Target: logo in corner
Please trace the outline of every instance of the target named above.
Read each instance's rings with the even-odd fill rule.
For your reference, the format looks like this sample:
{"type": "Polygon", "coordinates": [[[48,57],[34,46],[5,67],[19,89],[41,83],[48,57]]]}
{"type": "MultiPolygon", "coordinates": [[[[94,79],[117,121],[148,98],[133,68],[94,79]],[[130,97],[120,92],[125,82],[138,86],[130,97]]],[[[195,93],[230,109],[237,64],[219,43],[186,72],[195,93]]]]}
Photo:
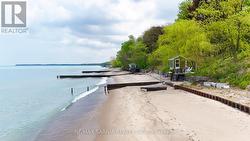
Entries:
{"type": "Polygon", "coordinates": [[[26,28],[27,24],[27,20],[26,15],[27,15],[26,6],[26,1],[2,1],[1,4],[1,33],[27,33],[28,28],[26,28]]]}

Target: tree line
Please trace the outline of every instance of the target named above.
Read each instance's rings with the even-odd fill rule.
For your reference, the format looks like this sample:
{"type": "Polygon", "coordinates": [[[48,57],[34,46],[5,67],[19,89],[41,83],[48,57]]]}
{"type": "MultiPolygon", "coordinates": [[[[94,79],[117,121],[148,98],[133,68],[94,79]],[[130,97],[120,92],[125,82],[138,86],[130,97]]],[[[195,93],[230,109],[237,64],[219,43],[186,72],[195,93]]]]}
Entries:
{"type": "Polygon", "coordinates": [[[144,32],[142,36],[137,38],[131,35],[128,40],[121,44],[121,48],[116,57],[112,62],[113,67],[120,67],[127,70],[129,63],[135,63],[140,69],[157,70],[164,72],[169,72],[168,59],[179,55],[184,56],[196,62],[198,67],[194,75],[207,76],[217,81],[225,82],[229,82],[230,84],[244,88],[250,84],[250,0],[184,0],[179,6],[179,10],[178,17],[174,23],[163,26],[155,26],[144,32]]]}

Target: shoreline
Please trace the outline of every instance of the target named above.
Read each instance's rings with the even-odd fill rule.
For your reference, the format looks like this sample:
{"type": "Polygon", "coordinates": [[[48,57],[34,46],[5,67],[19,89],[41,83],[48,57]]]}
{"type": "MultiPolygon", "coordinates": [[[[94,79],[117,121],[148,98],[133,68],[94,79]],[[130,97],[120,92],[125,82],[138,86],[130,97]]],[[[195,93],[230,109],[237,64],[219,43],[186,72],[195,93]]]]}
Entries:
{"type": "MultiPolygon", "coordinates": [[[[139,86],[129,86],[108,91],[110,93],[105,95],[104,89],[101,85],[98,90],[75,103],[67,110],[54,119],[46,129],[38,136],[36,141],[76,141],[132,141],[136,140],[147,141],[163,141],[167,140],[176,141],[208,141],[212,140],[231,141],[237,140],[246,141],[250,138],[250,116],[219,102],[191,94],[187,92],[170,87],[166,90],[150,92],[145,92],[141,91],[139,86]],[[91,107],[87,113],[83,106],[91,107]]],[[[114,76],[108,79],[106,83],[126,83],[154,81],[158,79],[154,77],[146,74],[130,74],[124,75],[114,76]]]]}
{"type": "MultiPolygon", "coordinates": [[[[59,141],[80,140],[88,140],[92,141],[95,140],[95,135],[91,133],[86,134],[85,132],[89,130],[95,130],[99,129],[98,117],[102,108],[103,103],[107,100],[107,96],[105,95],[104,86],[109,82],[107,81],[112,81],[111,78],[102,77],[101,81],[92,89],[81,94],[73,99],[70,104],[63,108],[62,108],[60,112],[56,115],[46,124],[44,126],[38,134],[35,139],[35,141],[54,141],[61,140],[59,141]]],[[[125,73],[121,71],[114,70],[114,72],[106,72],[102,74],[113,74],[120,75],[125,73]]]]}
{"type": "Polygon", "coordinates": [[[104,91],[103,86],[100,86],[96,91],[80,99],[65,110],[61,112],[48,122],[36,138],[35,141],[56,141],[61,140],[59,141],[87,140],[91,141],[95,139],[95,136],[90,134],[85,136],[81,135],[83,130],[88,129],[95,129],[99,128],[98,122],[97,120],[97,116],[99,116],[99,110],[104,102],[106,101],[106,96],[104,95],[104,91]]]}
{"type": "MultiPolygon", "coordinates": [[[[237,110],[216,101],[190,94],[181,90],[175,90],[170,87],[166,91],[148,92],[144,92],[140,91],[140,87],[129,87],[131,86],[112,90],[110,91],[106,102],[100,112],[99,122],[100,126],[100,132],[96,133],[96,141],[114,141],[118,140],[131,141],[135,140],[150,141],[154,140],[157,141],[165,140],[182,141],[200,140],[204,141],[215,140],[228,141],[239,140],[246,141],[249,139],[250,125],[250,116],[237,110]]],[[[150,79],[156,79],[145,75],[126,75],[122,76],[111,77],[117,82],[146,81],[150,79]]]]}
{"type": "Polygon", "coordinates": [[[32,141],[36,139],[39,135],[56,117],[62,113],[61,110],[68,105],[74,98],[79,96],[82,93],[86,91],[86,87],[89,86],[91,90],[93,85],[94,87],[101,79],[97,79],[71,80],[70,79],[64,80],[59,80],[55,77],[59,74],[63,74],[72,73],[74,74],[79,73],[83,70],[98,70],[103,68],[97,66],[75,67],[62,67],[58,66],[53,68],[47,67],[14,67],[6,67],[1,69],[2,79],[1,105],[2,109],[0,112],[2,116],[0,119],[1,123],[0,136],[0,140],[9,141],[32,141]],[[74,88],[74,96],[70,92],[70,88],[74,88]],[[38,73],[40,77],[36,77],[38,73]]]}

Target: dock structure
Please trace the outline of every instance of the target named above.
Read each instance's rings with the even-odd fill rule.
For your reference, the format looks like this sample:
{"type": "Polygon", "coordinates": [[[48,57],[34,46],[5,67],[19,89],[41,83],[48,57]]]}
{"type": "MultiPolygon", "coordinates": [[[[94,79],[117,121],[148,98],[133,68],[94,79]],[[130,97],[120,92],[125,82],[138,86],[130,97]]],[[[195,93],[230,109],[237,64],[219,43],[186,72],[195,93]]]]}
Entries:
{"type": "Polygon", "coordinates": [[[56,77],[60,79],[73,78],[71,79],[76,78],[94,78],[109,77],[116,76],[125,75],[132,74],[129,72],[126,73],[118,74],[113,73],[115,74],[96,74],[82,75],[60,75],[56,77]]]}
{"type": "Polygon", "coordinates": [[[157,84],[161,83],[161,81],[150,81],[146,82],[139,82],[125,83],[121,83],[111,84],[107,84],[106,88],[107,86],[107,91],[117,89],[124,87],[131,86],[143,86],[157,84]]]}
{"type": "Polygon", "coordinates": [[[167,86],[162,84],[158,84],[154,85],[144,86],[140,88],[142,91],[147,91],[145,92],[150,91],[156,91],[167,90],[167,86]]]}
{"type": "Polygon", "coordinates": [[[102,70],[98,71],[82,71],[82,73],[101,73],[112,72],[109,70],[102,70]]]}

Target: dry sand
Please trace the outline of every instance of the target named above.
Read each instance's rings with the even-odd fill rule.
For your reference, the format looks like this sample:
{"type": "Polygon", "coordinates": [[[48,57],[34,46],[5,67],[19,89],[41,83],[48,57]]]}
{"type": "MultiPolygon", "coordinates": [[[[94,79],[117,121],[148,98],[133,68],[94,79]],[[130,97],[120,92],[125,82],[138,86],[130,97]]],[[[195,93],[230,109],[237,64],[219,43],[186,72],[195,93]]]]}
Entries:
{"type": "Polygon", "coordinates": [[[245,105],[250,106],[250,91],[246,90],[239,89],[237,88],[222,89],[210,87],[199,86],[189,85],[187,86],[190,87],[194,89],[198,89],[197,90],[211,94],[225,98],[238,103],[245,105]]]}
{"type": "MultiPolygon", "coordinates": [[[[169,87],[167,91],[149,92],[142,92],[139,87],[125,87],[123,88],[110,91],[107,102],[106,102],[101,110],[101,114],[100,123],[101,129],[98,133],[96,140],[99,141],[173,141],[187,141],[192,140],[199,141],[233,141],[237,140],[242,141],[250,141],[250,116],[244,113],[218,102],[191,94],[180,90],[175,90],[169,87]]],[[[114,77],[115,82],[127,82],[146,81],[155,80],[148,75],[124,75],[114,77]]]]}

